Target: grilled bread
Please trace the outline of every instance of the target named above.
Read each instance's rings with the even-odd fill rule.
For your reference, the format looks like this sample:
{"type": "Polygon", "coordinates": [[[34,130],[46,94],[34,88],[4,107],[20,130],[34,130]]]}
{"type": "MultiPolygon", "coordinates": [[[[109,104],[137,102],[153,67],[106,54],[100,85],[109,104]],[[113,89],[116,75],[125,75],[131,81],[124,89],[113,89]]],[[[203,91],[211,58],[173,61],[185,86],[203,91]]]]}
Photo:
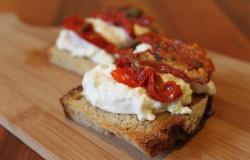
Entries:
{"type": "Polygon", "coordinates": [[[67,118],[71,119],[77,123],[84,126],[89,127],[103,134],[114,134],[115,136],[124,140],[131,144],[147,155],[153,156],[162,151],[168,149],[170,149],[175,146],[176,142],[186,139],[196,131],[201,121],[201,119],[206,117],[207,113],[211,113],[211,108],[208,104],[208,99],[209,99],[207,95],[195,95],[192,97],[193,101],[189,106],[192,110],[192,113],[188,115],[176,115],[165,112],[157,115],[155,121],[139,121],[136,115],[122,114],[114,114],[100,109],[91,105],[82,94],[83,90],[82,86],[78,86],[70,91],[60,99],[65,114],[67,118]]]}

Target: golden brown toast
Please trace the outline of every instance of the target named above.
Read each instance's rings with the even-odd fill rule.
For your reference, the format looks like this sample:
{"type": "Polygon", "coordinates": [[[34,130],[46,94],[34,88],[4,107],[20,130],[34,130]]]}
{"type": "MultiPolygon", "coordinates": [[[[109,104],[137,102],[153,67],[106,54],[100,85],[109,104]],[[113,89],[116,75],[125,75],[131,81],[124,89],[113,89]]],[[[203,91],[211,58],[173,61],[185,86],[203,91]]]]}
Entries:
{"type": "Polygon", "coordinates": [[[164,150],[170,149],[175,146],[177,141],[185,139],[194,133],[197,129],[201,120],[205,115],[210,108],[207,107],[208,99],[206,95],[193,96],[193,102],[188,106],[192,109],[192,113],[189,115],[174,115],[167,112],[162,113],[156,116],[156,119],[153,121],[138,121],[138,120],[136,115],[122,114],[116,114],[105,111],[91,105],[82,94],[83,88],[79,86],[74,88],[61,98],[60,101],[62,105],[66,116],[81,125],[89,127],[94,129],[98,132],[105,134],[113,134],[117,137],[123,139],[131,144],[147,155],[153,156],[160,152],[164,150]]]}

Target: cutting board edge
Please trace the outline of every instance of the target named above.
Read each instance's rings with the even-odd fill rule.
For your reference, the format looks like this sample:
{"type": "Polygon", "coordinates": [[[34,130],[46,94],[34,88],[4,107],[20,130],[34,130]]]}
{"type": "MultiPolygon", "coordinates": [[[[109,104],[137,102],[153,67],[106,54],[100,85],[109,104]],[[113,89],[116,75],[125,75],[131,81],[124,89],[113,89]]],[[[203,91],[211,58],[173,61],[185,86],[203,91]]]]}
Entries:
{"type": "Polygon", "coordinates": [[[42,145],[40,144],[39,143],[20,128],[18,127],[13,123],[12,123],[2,115],[0,113],[0,124],[12,134],[17,137],[17,138],[28,146],[38,154],[45,159],[52,160],[59,160],[60,158],[51,152],[42,145]]]}

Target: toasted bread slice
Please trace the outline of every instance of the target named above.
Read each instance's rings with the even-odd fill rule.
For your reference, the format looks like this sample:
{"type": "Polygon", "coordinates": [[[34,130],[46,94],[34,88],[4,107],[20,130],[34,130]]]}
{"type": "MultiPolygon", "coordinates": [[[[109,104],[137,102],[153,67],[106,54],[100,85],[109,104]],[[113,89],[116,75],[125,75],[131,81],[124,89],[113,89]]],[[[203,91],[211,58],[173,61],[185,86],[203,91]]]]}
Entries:
{"type": "Polygon", "coordinates": [[[197,97],[193,97],[193,101],[190,106],[192,109],[192,114],[188,115],[172,115],[167,112],[157,115],[155,121],[138,121],[137,117],[136,115],[120,114],[114,114],[100,109],[91,105],[82,94],[83,90],[81,86],[78,86],[62,97],[60,101],[63,107],[66,117],[72,120],[81,125],[89,127],[94,129],[98,132],[105,134],[111,133],[118,137],[123,139],[131,144],[136,147],[144,153],[148,155],[153,156],[162,151],[174,147],[175,143],[179,140],[185,139],[190,135],[195,132],[202,118],[205,114],[208,109],[207,107],[208,97],[204,95],[197,97]]]}
{"type": "Polygon", "coordinates": [[[95,63],[86,58],[73,57],[68,51],[60,50],[56,48],[58,47],[55,46],[53,46],[49,48],[48,53],[48,57],[50,62],[58,66],[82,76],[84,73],[96,65],[95,63]]]}

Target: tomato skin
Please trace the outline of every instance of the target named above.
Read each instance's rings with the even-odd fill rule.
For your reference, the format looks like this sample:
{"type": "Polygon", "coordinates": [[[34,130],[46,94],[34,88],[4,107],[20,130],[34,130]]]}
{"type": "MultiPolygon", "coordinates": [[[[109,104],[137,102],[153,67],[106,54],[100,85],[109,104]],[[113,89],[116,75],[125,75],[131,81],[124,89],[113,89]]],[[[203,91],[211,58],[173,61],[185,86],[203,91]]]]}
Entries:
{"type": "Polygon", "coordinates": [[[157,95],[160,95],[159,100],[163,102],[170,102],[174,100],[182,95],[182,92],[180,86],[178,85],[173,81],[169,81],[165,83],[164,83],[162,87],[160,87],[159,94],[157,95]],[[166,99],[163,99],[163,97],[166,97],[166,99]],[[162,95],[164,96],[161,96],[162,95]]]}
{"type": "Polygon", "coordinates": [[[143,69],[141,79],[142,81],[139,83],[142,85],[146,88],[147,92],[148,95],[153,99],[166,103],[170,102],[174,100],[182,95],[182,92],[180,86],[178,85],[173,81],[163,82],[160,76],[160,75],[157,74],[155,69],[151,67],[147,67],[143,69]],[[144,81],[144,85],[143,83],[144,81]]]}
{"type": "Polygon", "coordinates": [[[119,67],[114,70],[113,70],[111,74],[112,76],[117,82],[122,83],[128,86],[133,88],[137,87],[141,87],[145,88],[147,93],[149,97],[158,101],[166,103],[170,102],[181,96],[182,94],[180,86],[178,85],[173,81],[169,81],[165,83],[164,83],[161,78],[156,72],[154,68],[150,67],[141,68],[137,71],[130,67],[127,67],[123,68],[119,67]]]}
{"type": "Polygon", "coordinates": [[[69,17],[65,19],[64,18],[63,24],[65,28],[70,29],[74,31],[79,32],[81,27],[86,23],[78,16],[72,16],[70,17],[69,17]]]}
{"type": "Polygon", "coordinates": [[[136,75],[132,69],[122,68],[116,68],[118,69],[113,70],[111,74],[115,80],[121,83],[128,85],[128,86],[133,88],[135,87],[139,87],[139,85],[136,81],[136,75]]]}

